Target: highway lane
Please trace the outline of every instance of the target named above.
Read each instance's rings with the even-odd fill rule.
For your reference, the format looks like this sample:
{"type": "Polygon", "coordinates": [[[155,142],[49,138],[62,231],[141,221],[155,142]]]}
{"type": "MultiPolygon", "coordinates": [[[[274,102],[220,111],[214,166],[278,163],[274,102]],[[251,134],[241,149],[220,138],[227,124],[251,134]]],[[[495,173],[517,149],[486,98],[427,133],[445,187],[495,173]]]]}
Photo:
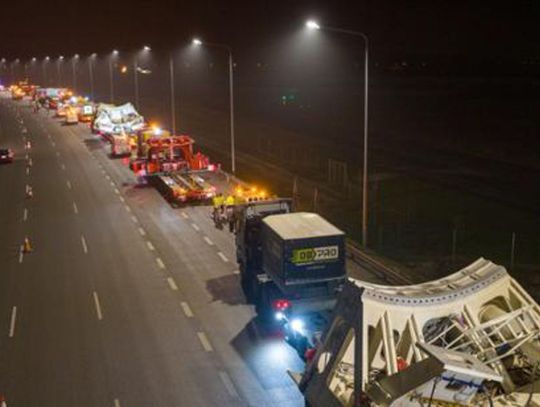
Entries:
{"type": "MultiPolygon", "coordinates": [[[[297,358],[280,340],[263,338],[251,322],[254,312],[243,301],[236,279],[232,241],[227,234],[216,235],[210,224],[207,212],[199,208],[185,211],[187,218],[168,207],[154,191],[133,189],[129,183],[134,181],[128,170],[96,150],[96,159],[92,159],[84,142],[89,133],[83,126],[62,128],[53,120],[35,117],[27,110],[24,115],[36,137],[34,166],[36,198],[32,201],[38,208],[32,225],[37,251],[27,256],[21,266],[25,268],[26,280],[17,283],[25,293],[18,306],[19,316],[24,322],[16,337],[16,346],[6,353],[0,349],[0,378],[10,376],[0,386],[14,405],[32,405],[39,399],[54,400],[54,405],[112,405],[116,399],[123,405],[302,405],[301,397],[285,373],[286,368],[302,367],[297,358]],[[35,276],[34,269],[52,271],[35,276]]],[[[9,325],[9,301],[4,297],[0,330],[9,325]]],[[[2,205],[25,205],[23,195],[2,201],[2,205]]],[[[9,221],[12,228],[20,228],[21,219],[9,221]]],[[[13,177],[0,177],[0,183],[13,182],[13,177]]],[[[17,265],[15,257],[1,264],[17,265]]],[[[19,276],[19,270],[4,274],[19,276]]],[[[18,292],[10,289],[8,296],[18,292]]],[[[9,245],[2,240],[2,248],[9,245]]]]}
{"type": "MultiPolygon", "coordinates": [[[[37,122],[28,128],[36,138],[32,152],[35,157],[32,171],[35,196],[32,203],[36,208],[27,230],[14,226],[20,233],[30,233],[35,246],[35,252],[25,256],[18,269],[5,273],[17,281],[17,287],[1,297],[15,297],[9,303],[17,304],[15,335],[2,347],[0,373],[2,391],[7,395],[10,405],[113,405],[117,400],[122,405],[159,406],[182,405],[241,405],[245,403],[230,390],[234,388],[228,375],[216,367],[216,358],[205,348],[210,342],[205,333],[185,316],[168,278],[161,274],[155,259],[114,191],[99,175],[99,168],[85,157],[83,146],[64,155],[67,141],[61,139],[49,141],[37,122]]],[[[2,317],[2,329],[8,333],[11,322],[2,317]]],[[[10,202],[20,201],[21,195],[6,196],[10,202]]],[[[5,314],[10,315],[11,307],[6,306],[5,314]]],[[[21,220],[11,219],[10,225],[21,220]]]]}
{"type": "Polygon", "coordinates": [[[177,210],[170,208],[156,191],[146,188],[133,188],[135,178],[122,160],[111,160],[96,138],[90,135],[88,129],[79,126],[61,129],[79,137],[83,144],[89,146],[104,170],[106,179],[114,182],[120,190],[133,215],[147,232],[146,238],[150,239],[164,265],[174,276],[192,311],[212,338],[223,367],[229,373],[239,392],[250,404],[275,405],[302,405],[302,400],[298,391],[286,373],[287,369],[299,370],[303,365],[293,350],[279,339],[260,332],[257,325],[252,322],[255,315],[252,307],[245,304],[237,276],[233,240],[228,232],[217,231],[211,223],[208,207],[196,207],[177,210]],[[214,244],[208,244],[206,237],[214,244]]]}

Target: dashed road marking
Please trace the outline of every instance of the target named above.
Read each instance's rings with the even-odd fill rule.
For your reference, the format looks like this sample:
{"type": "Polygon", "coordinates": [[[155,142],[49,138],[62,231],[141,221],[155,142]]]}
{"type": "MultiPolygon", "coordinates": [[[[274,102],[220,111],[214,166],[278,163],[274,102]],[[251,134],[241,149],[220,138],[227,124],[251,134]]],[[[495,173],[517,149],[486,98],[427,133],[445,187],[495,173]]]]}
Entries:
{"type": "Polygon", "coordinates": [[[72,186],[70,181],[67,181],[66,184],[69,190],[70,188],[71,190],[72,186]]]}
{"type": "Polygon", "coordinates": [[[118,187],[117,189],[115,186],[114,191],[117,195],[120,195],[120,190],[119,192],[118,187]]]}
{"type": "Polygon", "coordinates": [[[147,241],[146,243],[148,248],[150,251],[154,251],[155,249],[153,245],[150,241],[147,241]]]}
{"type": "Polygon", "coordinates": [[[168,277],[167,280],[168,283],[170,287],[173,291],[177,291],[178,289],[178,287],[176,283],[172,277],[168,277]]]}
{"type": "Polygon", "coordinates": [[[103,316],[99,299],[97,292],[94,291],[93,294],[94,302],[96,310],[96,312],[98,320],[102,320],[103,318],[103,316]]]}
{"type": "Polygon", "coordinates": [[[125,198],[122,196],[119,197],[119,198],[122,203],[124,203],[125,202],[125,198]]]}
{"type": "Polygon", "coordinates": [[[214,244],[212,240],[207,236],[204,236],[204,239],[207,244],[211,246],[215,245],[214,244]]]}
{"type": "Polygon", "coordinates": [[[28,176],[30,173],[30,169],[28,166],[26,169],[26,175],[28,176]]]}
{"type": "Polygon", "coordinates": [[[181,304],[183,311],[186,316],[186,317],[190,318],[194,317],[194,315],[188,303],[186,302],[181,302],[181,304]]]}
{"type": "Polygon", "coordinates": [[[220,251],[216,253],[218,254],[218,255],[222,260],[223,262],[227,262],[229,261],[227,257],[220,251]]]}
{"type": "Polygon", "coordinates": [[[15,333],[15,328],[17,313],[17,307],[15,306],[13,306],[11,316],[9,331],[9,338],[13,338],[15,333]]]}
{"type": "Polygon", "coordinates": [[[146,236],[146,231],[141,227],[139,227],[138,230],[141,236],[146,236]]]}
{"type": "Polygon", "coordinates": [[[132,215],[131,218],[134,223],[138,223],[138,218],[136,216],[132,215]]]}
{"type": "Polygon", "coordinates": [[[63,163],[60,165],[61,169],[65,171],[66,169],[65,165],[63,163]]]}
{"type": "Polygon", "coordinates": [[[203,348],[206,352],[211,352],[214,350],[213,349],[205,333],[203,332],[197,332],[197,335],[200,341],[203,348]]]}
{"type": "Polygon", "coordinates": [[[197,224],[193,223],[190,225],[192,226],[194,230],[199,231],[200,231],[200,228],[197,224]]]}
{"type": "Polygon", "coordinates": [[[57,157],[60,157],[61,153],[60,155],[60,152],[57,151],[56,154],[57,157]]]}
{"type": "Polygon", "coordinates": [[[19,264],[21,264],[22,263],[24,258],[24,253],[23,248],[21,245],[19,252],[19,264]]]}
{"type": "Polygon", "coordinates": [[[181,215],[183,218],[188,219],[189,217],[189,216],[186,212],[182,211],[181,214],[181,215]]]}
{"type": "Polygon", "coordinates": [[[109,175],[107,174],[106,173],[105,177],[108,181],[109,180],[111,179],[109,175]]]}
{"type": "Polygon", "coordinates": [[[239,397],[238,393],[228,373],[224,371],[219,371],[219,375],[222,381],[230,396],[237,398],[239,397]]]}
{"type": "Polygon", "coordinates": [[[73,209],[75,214],[78,214],[79,213],[77,205],[74,201],[73,204],[73,209]]]}
{"type": "Polygon", "coordinates": [[[234,269],[236,270],[233,270],[233,274],[240,274],[240,271],[238,269],[234,269]]]}
{"type": "Polygon", "coordinates": [[[164,269],[165,269],[165,265],[161,258],[157,257],[156,259],[156,263],[157,263],[159,268],[164,269]]]}
{"type": "Polygon", "coordinates": [[[121,407],[121,405],[119,399],[114,399],[114,407],[121,407]]]}
{"type": "Polygon", "coordinates": [[[83,251],[86,255],[88,253],[88,249],[86,241],[84,237],[84,236],[81,235],[81,242],[83,250],[83,251]]]}
{"type": "Polygon", "coordinates": [[[128,212],[131,212],[131,209],[126,203],[125,208],[128,212]]]}
{"type": "Polygon", "coordinates": [[[27,221],[28,217],[28,209],[26,208],[24,208],[23,217],[23,221],[27,221]]]}

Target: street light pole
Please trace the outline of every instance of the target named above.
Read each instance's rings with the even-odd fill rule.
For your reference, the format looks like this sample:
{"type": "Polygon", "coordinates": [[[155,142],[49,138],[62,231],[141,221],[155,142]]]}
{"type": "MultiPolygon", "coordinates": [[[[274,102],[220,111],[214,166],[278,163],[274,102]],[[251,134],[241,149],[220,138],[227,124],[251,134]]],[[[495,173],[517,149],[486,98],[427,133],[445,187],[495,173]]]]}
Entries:
{"type": "Polygon", "coordinates": [[[72,77],[73,87],[73,91],[76,92],[77,83],[76,70],[76,63],[80,55],[76,54],[72,57],[72,77]]]}
{"type": "Polygon", "coordinates": [[[46,85],[48,84],[47,71],[46,66],[49,60],[50,60],[49,56],[46,56],[44,60],[42,65],[43,73],[44,84],[46,85]]]}
{"type": "Polygon", "coordinates": [[[199,39],[194,39],[192,42],[193,44],[198,46],[203,45],[225,49],[228,53],[229,81],[229,93],[230,115],[230,136],[231,158],[231,171],[233,175],[236,171],[235,156],[235,135],[234,112],[234,84],[233,80],[234,74],[234,66],[232,50],[229,46],[224,44],[212,43],[204,42],[199,39]]]}
{"type": "Polygon", "coordinates": [[[364,118],[363,140],[364,142],[363,151],[362,192],[362,245],[367,248],[368,240],[368,150],[368,143],[369,139],[368,134],[368,121],[369,81],[369,40],[366,34],[356,31],[324,26],[320,26],[316,21],[309,21],[305,24],[307,28],[315,30],[322,30],[360,37],[363,39],[364,43],[364,118]]]}
{"type": "Polygon", "coordinates": [[[118,50],[114,50],[109,58],[109,75],[110,95],[110,104],[114,103],[114,79],[113,62],[112,60],[114,56],[118,55],[118,50]]]}
{"type": "Polygon", "coordinates": [[[172,134],[176,136],[176,122],[175,99],[175,95],[174,66],[174,62],[172,53],[171,51],[169,58],[170,83],[170,95],[171,99],[170,103],[171,107],[171,116],[172,134]]]}
{"type": "Polygon", "coordinates": [[[94,52],[88,59],[89,74],[90,84],[90,90],[91,100],[94,100],[94,87],[93,68],[93,59],[94,59],[96,55],[94,52]]]}
{"type": "Polygon", "coordinates": [[[137,110],[139,110],[139,90],[138,75],[137,56],[135,55],[133,63],[134,76],[135,96],[135,105],[137,110]]]}

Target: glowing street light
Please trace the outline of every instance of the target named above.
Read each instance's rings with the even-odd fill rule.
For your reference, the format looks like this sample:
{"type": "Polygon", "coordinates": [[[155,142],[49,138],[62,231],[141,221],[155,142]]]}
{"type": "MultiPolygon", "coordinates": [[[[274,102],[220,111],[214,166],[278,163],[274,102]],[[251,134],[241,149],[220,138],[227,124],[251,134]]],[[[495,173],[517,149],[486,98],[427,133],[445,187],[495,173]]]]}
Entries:
{"type": "Polygon", "coordinates": [[[151,51],[151,47],[145,45],[143,48],[144,51],[151,51]]]}
{"type": "Polygon", "coordinates": [[[308,20],[305,25],[306,27],[307,28],[313,30],[320,30],[321,28],[319,24],[316,21],[312,20],[308,20]]]}
{"type": "Polygon", "coordinates": [[[368,73],[369,65],[369,41],[367,35],[361,32],[345,29],[324,26],[320,26],[315,20],[308,20],[305,24],[306,28],[310,30],[319,30],[339,33],[362,38],[364,42],[364,100],[364,132],[363,136],[364,140],[363,153],[362,195],[362,245],[367,248],[368,234],[368,94],[369,86],[368,81],[369,77],[368,73]]]}
{"type": "Polygon", "coordinates": [[[114,81],[113,60],[114,57],[118,56],[119,52],[117,49],[114,49],[111,54],[109,58],[109,76],[110,96],[110,103],[114,103],[114,85],[113,81],[114,81]]]}
{"type": "Polygon", "coordinates": [[[199,46],[202,45],[202,41],[200,39],[196,38],[195,37],[192,41],[192,44],[195,45],[199,46]]]}
{"type": "Polygon", "coordinates": [[[94,61],[97,56],[97,54],[96,53],[92,53],[88,59],[89,76],[90,82],[90,91],[91,99],[94,100],[94,86],[93,69],[93,65],[94,61]]]}

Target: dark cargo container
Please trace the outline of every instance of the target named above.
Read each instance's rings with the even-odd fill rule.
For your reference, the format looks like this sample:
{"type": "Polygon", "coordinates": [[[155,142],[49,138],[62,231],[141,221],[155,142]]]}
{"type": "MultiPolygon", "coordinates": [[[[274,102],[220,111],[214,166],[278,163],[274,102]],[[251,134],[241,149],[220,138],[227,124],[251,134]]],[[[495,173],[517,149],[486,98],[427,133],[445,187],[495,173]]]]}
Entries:
{"type": "Polygon", "coordinates": [[[343,232],[318,215],[313,213],[298,212],[286,214],[268,216],[263,219],[262,226],[263,271],[274,280],[277,285],[282,287],[315,282],[320,282],[343,279],[345,278],[345,236],[343,232]]]}

